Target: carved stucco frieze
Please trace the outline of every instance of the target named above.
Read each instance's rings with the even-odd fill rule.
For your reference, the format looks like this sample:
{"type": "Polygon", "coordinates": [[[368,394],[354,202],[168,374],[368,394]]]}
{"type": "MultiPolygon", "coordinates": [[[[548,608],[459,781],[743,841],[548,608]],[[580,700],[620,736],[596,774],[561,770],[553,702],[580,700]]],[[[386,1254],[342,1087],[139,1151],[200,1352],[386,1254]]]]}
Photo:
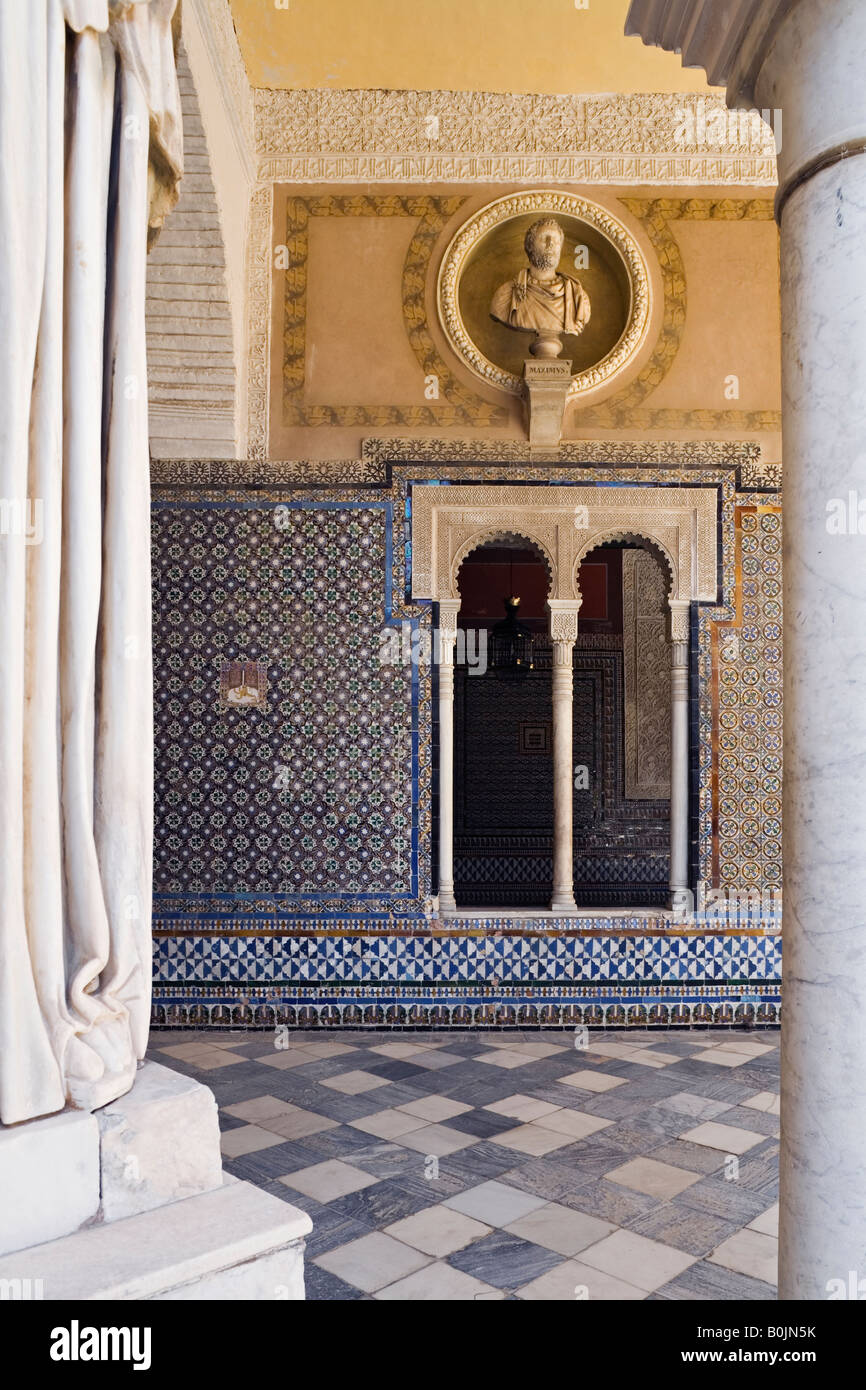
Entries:
{"type": "Polygon", "coordinates": [[[465,91],[307,90],[255,90],[255,139],[259,180],[297,183],[354,182],[526,182],[659,184],[774,185],[777,176],[773,132],[759,117],[739,112],[733,121],[721,98],[694,94],[647,93],[549,96],[465,91]]]}
{"type": "Polygon", "coordinates": [[[662,554],[670,570],[670,598],[686,605],[693,599],[717,600],[717,499],[714,489],[634,487],[609,489],[567,485],[555,488],[524,486],[451,486],[447,488],[419,485],[412,488],[412,591],[415,598],[455,599],[459,594],[459,568],[469,551],[485,541],[503,537],[518,537],[539,548],[551,575],[551,599],[578,601],[577,576],[581,559],[598,545],[617,538],[645,539],[662,554]]]}

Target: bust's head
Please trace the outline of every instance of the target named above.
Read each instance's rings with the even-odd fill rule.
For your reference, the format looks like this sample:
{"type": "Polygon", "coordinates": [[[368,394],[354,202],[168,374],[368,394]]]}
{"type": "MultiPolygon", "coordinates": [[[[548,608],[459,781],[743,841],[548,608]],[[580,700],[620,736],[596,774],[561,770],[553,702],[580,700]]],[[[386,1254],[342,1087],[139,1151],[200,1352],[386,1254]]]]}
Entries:
{"type": "Polygon", "coordinates": [[[536,270],[555,270],[558,266],[562,253],[564,241],[564,231],[554,217],[545,217],[532,224],[526,233],[524,245],[530,263],[536,270]]]}

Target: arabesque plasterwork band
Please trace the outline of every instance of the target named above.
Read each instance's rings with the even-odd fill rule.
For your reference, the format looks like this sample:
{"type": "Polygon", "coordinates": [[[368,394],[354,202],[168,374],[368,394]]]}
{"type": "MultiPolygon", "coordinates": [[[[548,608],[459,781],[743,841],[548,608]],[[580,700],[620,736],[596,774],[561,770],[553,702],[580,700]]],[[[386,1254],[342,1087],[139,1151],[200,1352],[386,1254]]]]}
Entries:
{"type": "Polygon", "coordinates": [[[776,179],[775,145],[771,128],[755,115],[732,122],[721,98],[682,93],[559,95],[364,90],[346,91],[316,90],[256,90],[254,94],[257,171],[259,180],[292,183],[406,182],[533,183],[537,182],[677,185],[775,186],[776,179]]]}

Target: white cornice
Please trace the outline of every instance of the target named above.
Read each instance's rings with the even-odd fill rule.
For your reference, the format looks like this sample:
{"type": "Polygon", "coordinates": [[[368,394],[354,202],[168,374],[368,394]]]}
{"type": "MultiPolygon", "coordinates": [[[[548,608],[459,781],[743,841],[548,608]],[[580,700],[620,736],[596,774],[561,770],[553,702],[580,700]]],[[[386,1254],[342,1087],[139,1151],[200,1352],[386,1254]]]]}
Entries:
{"type": "Polygon", "coordinates": [[[782,21],[800,0],[632,0],[625,24],[625,34],[640,36],[645,43],[681,55],[684,66],[705,68],[710,85],[726,87],[730,105],[753,104],[755,83],[762,58],[782,21]]]}

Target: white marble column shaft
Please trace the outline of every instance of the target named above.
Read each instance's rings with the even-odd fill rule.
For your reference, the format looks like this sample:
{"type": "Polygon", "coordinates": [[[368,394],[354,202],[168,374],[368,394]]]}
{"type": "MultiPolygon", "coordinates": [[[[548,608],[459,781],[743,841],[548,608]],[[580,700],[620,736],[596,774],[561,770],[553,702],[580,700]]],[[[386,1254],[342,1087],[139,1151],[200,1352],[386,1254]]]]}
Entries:
{"type": "Polygon", "coordinates": [[[438,707],[439,723],[439,911],[442,915],[453,915],[456,911],[454,888],[453,843],[454,769],[454,656],[460,600],[440,600],[440,621],[438,647],[439,661],[438,675],[439,689],[438,707]]]}
{"type": "Polygon", "coordinates": [[[576,910],[573,885],[573,803],[574,781],[573,746],[573,651],[577,636],[579,603],[563,600],[548,600],[553,651],[552,690],[554,828],[552,911],[558,914],[573,914],[576,910]]]}
{"type": "Polygon", "coordinates": [[[866,455],[866,92],[866,7],[861,0],[743,0],[733,7],[695,0],[675,12],[650,0],[633,0],[626,28],[709,69],[712,81],[728,83],[728,102],[771,111],[781,131],[777,211],[781,232],[782,364],[785,510],[784,589],[783,989],[779,1297],[788,1300],[862,1297],[866,1282],[866,860],[866,455]]]}
{"type": "Polygon", "coordinates": [[[671,600],[671,776],[670,799],[670,886],[672,902],[678,901],[677,895],[688,888],[688,742],[689,646],[688,636],[689,606],[687,601],[671,600]]]}
{"type": "Polygon", "coordinates": [[[803,178],[806,165],[866,132],[863,67],[866,50],[866,9],[859,0],[819,0],[798,6],[772,48],[758,89],[770,104],[784,109],[786,141],[792,142],[781,158],[781,274],[783,335],[784,517],[784,687],[782,1140],[780,1210],[780,1298],[827,1299],[831,1280],[866,1279],[866,855],[866,544],[855,502],[866,494],[866,154],[857,152],[803,178]],[[828,530],[834,500],[845,505],[845,533],[828,530]]]}

